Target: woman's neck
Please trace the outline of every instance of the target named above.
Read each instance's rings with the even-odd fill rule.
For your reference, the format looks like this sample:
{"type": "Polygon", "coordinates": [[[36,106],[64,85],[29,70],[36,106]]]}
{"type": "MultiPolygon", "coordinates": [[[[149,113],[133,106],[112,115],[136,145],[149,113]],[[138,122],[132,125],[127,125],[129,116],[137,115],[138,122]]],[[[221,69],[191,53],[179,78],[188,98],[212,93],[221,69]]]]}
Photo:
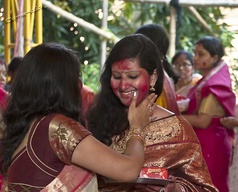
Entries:
{"type": "Polygon", "coordinates": [[[207,75],[211,70],[211,68],[207,69],[204,69],[200,70],[200,73],[203,77],[207,75]]]}
{"type": "Polygon", "coordinates": [[[177,90],[191,83],[192,79],[192,76],[188,78],[181,78],[179,79],[177,84],[176,85],[176,90],[177,90]]]}

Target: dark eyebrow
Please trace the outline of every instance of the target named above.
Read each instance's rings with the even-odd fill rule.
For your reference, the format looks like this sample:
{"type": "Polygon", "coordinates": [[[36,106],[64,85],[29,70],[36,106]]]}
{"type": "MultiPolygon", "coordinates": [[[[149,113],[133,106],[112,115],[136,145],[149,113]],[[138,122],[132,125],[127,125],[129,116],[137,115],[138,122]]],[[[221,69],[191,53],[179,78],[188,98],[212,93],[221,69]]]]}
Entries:
{"type": "MultiPolygon", "coordinates": [[[[140,75],[141,71],[128,71],[126,72],[125,73],[125,74],[132,73],[139,73],[140,75]]],[[[112,73],[122,73],[117,71],[116,71],[112,71],[112,73]]]]}

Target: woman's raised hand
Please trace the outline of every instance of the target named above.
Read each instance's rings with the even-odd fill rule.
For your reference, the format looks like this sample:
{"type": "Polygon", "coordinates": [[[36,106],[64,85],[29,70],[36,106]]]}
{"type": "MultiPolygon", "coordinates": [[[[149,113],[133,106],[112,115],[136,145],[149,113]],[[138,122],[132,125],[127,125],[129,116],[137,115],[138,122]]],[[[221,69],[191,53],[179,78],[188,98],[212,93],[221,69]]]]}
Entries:
{"type": "Polygon", "coordinates": [[[155,117],[152,117],[154,109],[156,105],[154,103],[157,97],[157,95],[153,93],[149,95],[137,106],[136,107],[136,103],[137,97],[136,92],[134,92],[134,96],[133,96],[131,104],[129,108],[128,115],[128,119],[130,124],[130,128],[138,128],[142,129],[148,125],[148,123],[155,117]]]}

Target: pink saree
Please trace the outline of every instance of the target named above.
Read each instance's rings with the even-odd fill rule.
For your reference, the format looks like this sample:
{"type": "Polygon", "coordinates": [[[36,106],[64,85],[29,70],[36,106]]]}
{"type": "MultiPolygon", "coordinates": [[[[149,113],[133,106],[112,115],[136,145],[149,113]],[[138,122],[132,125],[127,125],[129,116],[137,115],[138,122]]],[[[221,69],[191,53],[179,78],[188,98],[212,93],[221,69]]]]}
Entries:
{"type": "MultiPolygon", "coordinates": [[[[229,192],[228,182],[229,170],[229,166],[231,158],[232,149],[231,148],[230,138],[234,135],[234,130],[228,130],[221,125],[220,121],[220,117],[214,117],[212,121],[209,126],[205,129],[198,128],[194,127],[196,133],[201,144],[203,155],[208,167],[214,184],[220,191],[225,192],[229,192]]],[[[234,116],[235,108],[236,101],[234,93],[232,91],[230,75],[227,64],[222,61],[206,76],[201,79],[190,91],[188,97],[190,98],[190,102],[188,110],[188,114],[197,114],[201,100],[205,98],[212,93],[223,108],[227,116],[234,116]]]]}

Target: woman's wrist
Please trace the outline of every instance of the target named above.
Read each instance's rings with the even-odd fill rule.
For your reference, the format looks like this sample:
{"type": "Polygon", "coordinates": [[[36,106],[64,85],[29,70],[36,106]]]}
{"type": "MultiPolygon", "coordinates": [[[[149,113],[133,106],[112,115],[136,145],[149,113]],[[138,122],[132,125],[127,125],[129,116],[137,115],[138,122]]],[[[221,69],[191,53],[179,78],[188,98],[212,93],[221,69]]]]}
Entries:
{"type": "Polygon", "coordinates": [[[144,147],[145,149],[146,147],[145,142],[145,138],[143,130],[141,128],[133,127],[129,129],[129,131],[126,138],[126,142],[127,142],[132,138],[134,138],[138,140],[144,147]]]}

